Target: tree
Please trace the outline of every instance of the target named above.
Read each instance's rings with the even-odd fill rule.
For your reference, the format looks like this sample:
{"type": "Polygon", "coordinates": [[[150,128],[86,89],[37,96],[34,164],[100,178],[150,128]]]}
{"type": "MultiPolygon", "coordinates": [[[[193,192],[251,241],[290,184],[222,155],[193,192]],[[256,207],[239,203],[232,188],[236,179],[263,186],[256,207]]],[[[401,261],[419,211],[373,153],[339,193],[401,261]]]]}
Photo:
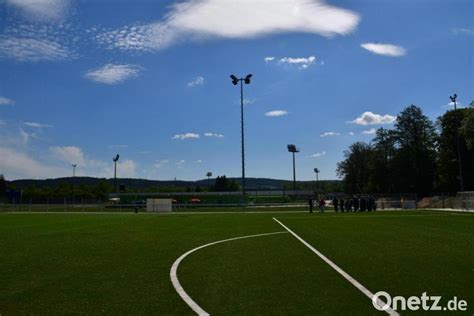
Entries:
{"type": "Polygon", "coordinates": [[[6,181],[3,175],[4,174],[0,174],[0,202],[5,197],[6,193],[6,181]]]}
{"type": "Polygon", "coordinates": [[[463,173],[464,186],[466,190],[474,188],[474,167],[472,163],[474,160],[474,147],[469,146],[472,139],[469,133],[473,128],[474,121],[471,121],[474,114],[474,108],[460,109],[447,111],[444,115],[438,118],[437,125],[440,130],[438,158],[437,161],[438,169],[437,173],[439,185],[438,186],[441,191],[456,192],[460,190],[459,171],[458,153],[457,144],[457,138],[459,135],[459,144],[463,173]]]}
{"type": "Polygon", "coordinates": [[[432,191],[435,178],[436,156],[436,144],[437,136],[434,125],[422,112],[420,108],[414,105],[411,105],[403,110],[397,117],[394,131],[394,135],[397,149],[393,161],[393,174],[397,176],[392,178],[396,188],[399,192],[405,191],[418,193],[421,196],[432,191]]]}
{"type": "Polygon", "coordinates": [[[371,177],[371,168],[370,161],[373,155],[373,149],[371,145],[361,142],[356,142],[349,147],[344,153],[345,160],[337,164],[337,169],[336,171],[339,177],[343,178],[345,185],[345,191],[349,193],[365,193],[368,187],[369,181],[371,177]]]}
{"type": "Polygon", "coordinates": [[[466,140],[467,145],[470,150],[474,150],[474,101],[472,101],[469,108],[467,109],[466,110],[466,114],[463,122],[461,128],[461,132],[464,136],[466,140]]]}
{"type": "Polygon", "coordinates": [[[393,161],[396,151],[396,136],[394,131],[382,128],[380,128],[376,131],[376,135],[373,141],[372,169],[372,173],[369,190],[371,192],[375,192],[384,193],[393,191],[393,161]]]}

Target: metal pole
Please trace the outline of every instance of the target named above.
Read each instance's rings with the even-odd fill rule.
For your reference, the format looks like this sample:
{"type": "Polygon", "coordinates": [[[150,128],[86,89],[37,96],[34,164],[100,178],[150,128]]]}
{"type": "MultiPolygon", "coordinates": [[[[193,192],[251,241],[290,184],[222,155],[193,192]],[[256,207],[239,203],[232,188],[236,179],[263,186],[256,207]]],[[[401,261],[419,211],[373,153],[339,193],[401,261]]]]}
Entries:
{"type": "Polygon", "coordinates": [[[75,186],[75,171],[76,165],[72,165],[73,169],[72,186],[72,203],[74,206],[75,202],[75,190],[74,192],[75,186]]]}
{"type": "MultiPolygon", "coordinates": [[[[462,198],[461,204],[461,208],[464,209],[464,199],[465,201],[464,193],[463,174],[461,156],[459,133],[458,127],[456,127],[456,133],[457,153],[458,159],[459,177],[461,192],[461,200],[462,198]]],[[[454,110],[457,111],[457,109],[456,94],[453,100],[454,106],[454,110]]]]}
{"type": "Polygon", "coordinates": [[[295,162],[295,152],[292,152],[293,158],[293,190],[296,191],[296,179],[295,162]]]}
{"type": "Polygon", "coordinates": [[[316,180],[317,192],[317,196],[319,202],[319,180],[318,176],[319,172],[317,172],[316,175],[316,180]]]}
{"type": "Polygon", "coordinates": [[[242,170],[242,196],[245,196],[245,190],[246,186],[245,181],[245,163],[244,134],[244,123],[243,94],[243,79],[240,79],[240,83],[241,101],[241,150],[242,170]]]}
{"type": "Polygon", "coordinates": [[[114,187],[115,197],[117,197],[117,180],[116,176],[117,168],[117,163],[118,162],[114,161],[114,187]]]}

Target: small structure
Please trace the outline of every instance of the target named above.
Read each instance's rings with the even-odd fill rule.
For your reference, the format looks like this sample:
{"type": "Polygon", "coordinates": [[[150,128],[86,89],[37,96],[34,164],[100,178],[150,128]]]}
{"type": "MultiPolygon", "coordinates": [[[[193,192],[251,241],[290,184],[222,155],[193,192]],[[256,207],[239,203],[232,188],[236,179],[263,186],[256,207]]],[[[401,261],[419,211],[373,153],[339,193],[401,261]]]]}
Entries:
{"type": "Polygon", "coordinates": [[[172,210],[172,199],[147,199],[147,212],[171,212],[172,210]]]}

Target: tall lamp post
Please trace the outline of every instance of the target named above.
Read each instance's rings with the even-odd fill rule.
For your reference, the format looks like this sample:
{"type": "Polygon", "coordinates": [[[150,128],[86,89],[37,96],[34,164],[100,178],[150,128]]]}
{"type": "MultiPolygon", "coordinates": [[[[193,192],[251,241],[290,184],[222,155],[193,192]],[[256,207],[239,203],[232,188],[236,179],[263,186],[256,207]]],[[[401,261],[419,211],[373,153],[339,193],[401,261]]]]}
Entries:
{"type": "MultiPolygon", "coordinates": [[[[463,173],[462,166],[461,153],[460,146],[459,131],[457,126],[456,129],[456,135],[457,153],[457,157],[459,172],[459,178],[461,193],[461,200],[462,198],[461,205],[462,209],[464,209],[464,199],[465,201],[464,192],[463,173]]],[[[454,106],[454,110],[457,111],[457,94],[452,95],[454,96],[450,96],[450,100],[451,100],[454,106]]]]}
{"type": "Polygon", "coordinates": [[[320,171],[318,168],[314,168],[314,171],[316,175],[316,186],[317,198],[319,201],[319,180],[318,175],[320,171]]]}
{"type": "Polygon", "coordinates": [[[114,157],[113,156],[114,168],[114,189],[116,199],[118,197],[117,188],[117,162],[119,159],[119,154],[115,154],[117,155],[114,157]]]}
{"type": "Polygon", "coordinates": [[[210,191],[210,186],[211,188],[210,183],[210,177],[212,176],[212,172],[207,172],[206,175],[208,178],[208,191],[210,191]]]}
{"type": "Polygon", "coordinates": [[[244,134],[244,120],[243,97],[243,84],[250,84],[250,80],[253,75],[252,74],[248,74],[245,78],[239,78],[234,75],[229,76],[231,79],[233,84],[236,85],[240,82],[241,112],[241,153],[242,175],[242,196],[246,195],[245,194],[245,187],[246,189],[245,180],[245,157],[244,134]]]}
{"type": "Polygon", "coordinates": [[[71,165],[73,168],[72,185],[72,203],[74,206],[75,202],[75,191],[74,193],[75,185],[75,170],[77,166],[77,164],[73,164],[71,165]]]}
{"type": "Polygon", "coordinates": [[[288,144],[287,146],[288,152],[290,152],[292,153],[293,163],[293,190],[296,191],[296,176],[295,159],[295,153],[298,153],[300,150],[293,144],[288,144]]]}

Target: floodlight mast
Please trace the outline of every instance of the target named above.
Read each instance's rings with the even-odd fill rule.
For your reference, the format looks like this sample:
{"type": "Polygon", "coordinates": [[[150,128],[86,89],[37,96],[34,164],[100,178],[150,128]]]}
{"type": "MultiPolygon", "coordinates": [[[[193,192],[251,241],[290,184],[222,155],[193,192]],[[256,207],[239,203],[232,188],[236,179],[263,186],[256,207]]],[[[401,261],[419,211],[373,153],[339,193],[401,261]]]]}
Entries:
{"type": "Polygon", "coordinates": [[[245,152],[244,131],[244,120],[243,97],[243,83],[248,84],[250,84],[250,81],[253,75],[252,74],[248,74],[247,76],[243,78],[239,78],[232,74],[230,77],[232,81],[233,84],[236,85],[240,82],[240,89],[241,117],[241,153],[242,175],[242,196],[245,196],[246,183],[245,182],[245,152]]]}
{"type": "Polygon", "coordinates": [[[113,156],[114,168],[114,189],[116,199],[118,197],[117,186],[117,162],[119,159],[119,154],[115,154],[117,155],[114,157],[113,156]]]}
{"type": "Polygon", "coordinates": [[[75,186],[75,170],[77,166],[77,164],[73,164],[71,165],[73,168],[72,185],[72,203],[74,206],[75,202],[75,194],[74,190],[75,186]]]}
{"type": "Polygon", "coordinates": [[[314,168],[314,171],[316,175],[316,186],[317,198],[319,201],[319,180],[318,175],[320,171],[318,168],[314,168]]]}
{"type": "Polygon", "coordinates": [[[298,153],[300,150],[293,144],[288,144],[287,146],[288,152],[290,152],[292,153],[293,161],[293,190],[296,191],[296,176],[295,159],[295,153],[298,153]]]}
{"type": "MultiPolygon", "coordinates": [[[[464,205],[465,199],[464,192],[463,173],[461,156],[460,143],[458,126],[456,126],[456,133],[457,153],[457,157],[459,172],[459,180],[461,192],[461,200],[462,198],[461,205],[462,209],[464,209],[464,205]]],[[[454,111],[457,111],[457,94],[452,95],[454,96],[450,96],[450,100],[451,100],[454,106],[454,111]]]]}

